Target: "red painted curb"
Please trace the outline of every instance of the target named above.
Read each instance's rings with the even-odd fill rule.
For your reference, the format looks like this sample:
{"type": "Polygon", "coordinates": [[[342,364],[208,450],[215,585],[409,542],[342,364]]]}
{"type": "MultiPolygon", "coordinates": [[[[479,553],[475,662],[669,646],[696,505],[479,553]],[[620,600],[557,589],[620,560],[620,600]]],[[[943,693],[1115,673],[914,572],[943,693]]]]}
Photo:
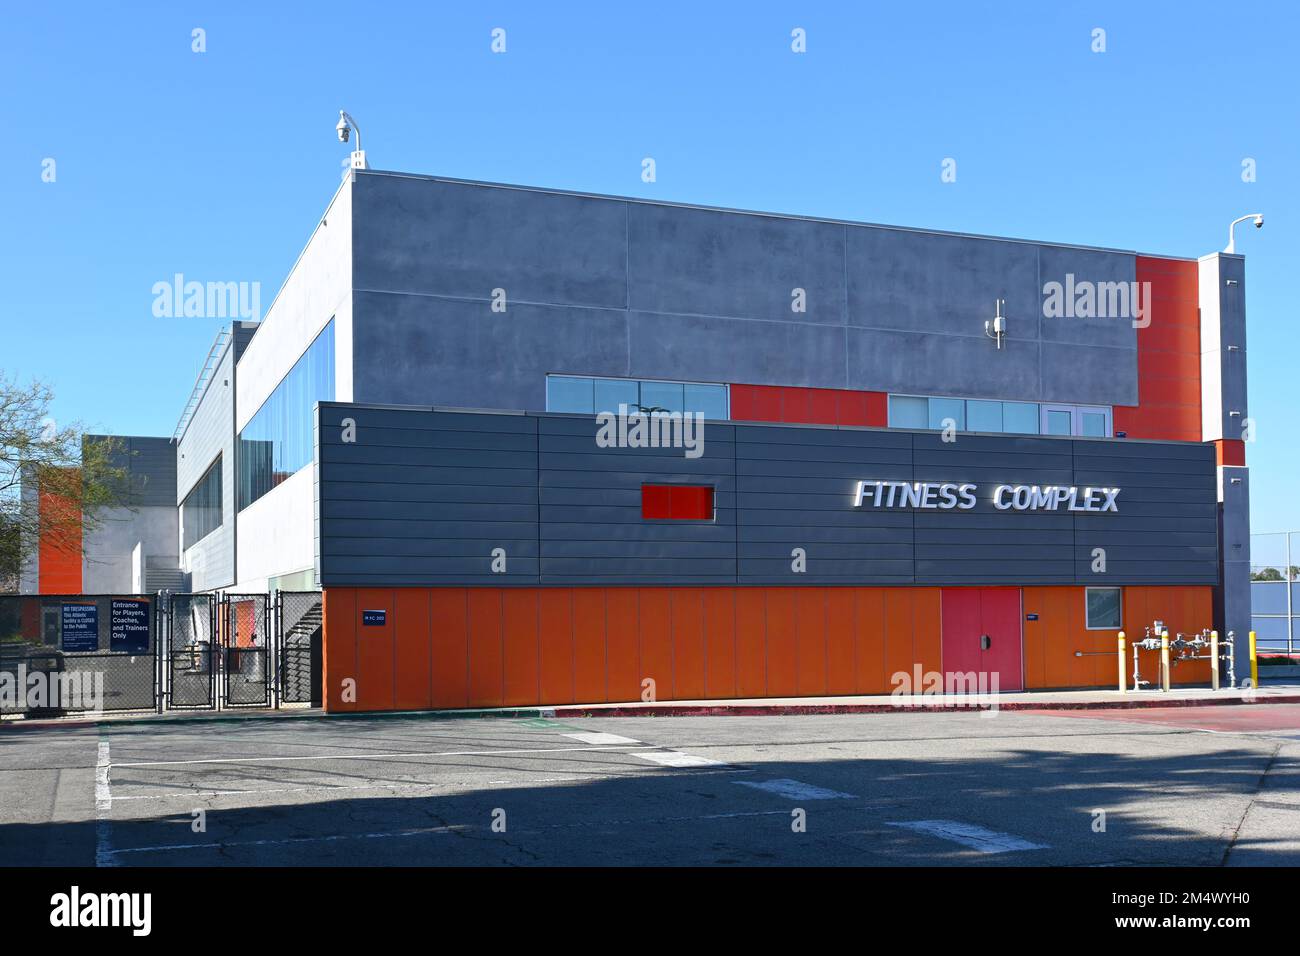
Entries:
{"type": "MultiPolygon", "coordinates": [[[[953,712],[993,709],[980,705],[967,705],[951,703],[913,705],[863,704],[709,705],[675,705],[671,704],[606,708],[556,707],[552,711],[555,718],[666,716],[762,716],[953,712]]],[[[997,704],[996,710],[1013,711],[1105,710],[1186,707],[1285,704],[1300,704],[1300,694],[1247,700],[1242,698],[1205,699],[1137,700],[1082,702],[1010,702],[997,704]]]]}

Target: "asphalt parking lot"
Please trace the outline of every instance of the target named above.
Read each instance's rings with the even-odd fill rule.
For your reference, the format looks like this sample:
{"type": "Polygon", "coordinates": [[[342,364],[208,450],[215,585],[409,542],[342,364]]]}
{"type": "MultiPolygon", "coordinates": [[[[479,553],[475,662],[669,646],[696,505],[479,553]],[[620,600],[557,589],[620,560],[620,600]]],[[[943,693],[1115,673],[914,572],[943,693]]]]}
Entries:
{"type": "Polygon", "coordinates": [[[0,730],[0,863],[7,865],[605,865],[1300,865],[1300,704],[1249,707],[1175,708],[1160,712],[914,713],[833,716],[531,719],[413,717],[159,722],[0,730]]]}

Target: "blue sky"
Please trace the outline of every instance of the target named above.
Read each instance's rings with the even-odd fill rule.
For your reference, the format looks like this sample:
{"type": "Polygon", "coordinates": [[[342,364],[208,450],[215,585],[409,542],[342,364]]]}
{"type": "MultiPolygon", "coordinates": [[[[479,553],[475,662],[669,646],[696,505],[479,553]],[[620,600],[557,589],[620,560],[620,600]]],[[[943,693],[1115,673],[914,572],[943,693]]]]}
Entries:
{"type": "Polygon", "coordinates": [[[996,4],[664,3],[649,4],[249,3],[24,4],[8,8],[0,38],[0,89],[4,89],[0,257],[4,287],[0,371],[47,380],[57,392],[56,416],[116,433],[170,435],[219,321],[154,318],[152,285],[179,272],[192,279],[260,282],[267,307],[336,187],[346,151],[333,132],[340,106],[357,116],[372,167],[457,177],[1197,256],[1222,248],[1230,219],[1262,210],[1266,228],[1241,232],[1237,250],[1247,255],[1250,398],[1258,439],[1249,447],[1255,531],[1300,528],[1300,438],[1296,430],[1296,296],[1283,291],[1297,260],[1300,20],[1295,4],[1037,2],[996,4]],[[806,29],[808,53],[791,54],[790,31],[806,29]],[[958,182],[940,183],[939,163],[956,158],[958,182]],[[639,178],[644,155],[657,161],[657,183],[639,178]],[[489,50],[495,27],[506,29],[507,54],[489,50]],[[191,30],[206,30],[206,53],[191,52],[191,30]],[[1241,181],[1244,157],[1257,160],[1257,182],[1241,181]],[[1092,30],[1106,30],[1106,53],[1092,53],[1092,30]],[[56,182],[41,181],[45,158],[56,160],[56,182]]]}

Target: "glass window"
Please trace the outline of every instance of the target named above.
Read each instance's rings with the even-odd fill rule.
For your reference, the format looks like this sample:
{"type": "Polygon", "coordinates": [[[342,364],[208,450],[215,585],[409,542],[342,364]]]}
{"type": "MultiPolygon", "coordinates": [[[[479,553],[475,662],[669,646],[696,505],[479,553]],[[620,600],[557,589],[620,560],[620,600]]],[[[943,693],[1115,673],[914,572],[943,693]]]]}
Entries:
{"type": "Polygon", "coordinates": [[[315,456],[314,407],[317,402],[334,400],[334,328],[331,320],[262,405],[239,435],[238,466],[238,509],[243,509],[289,477],[313,461],[315,456]]]}
{"type": "Polygon", "coordinates": [[[675,411],[684,411],[684,385],[680,383],[649,381],[642,381],[641,386],[641,396],[640,403],[644,411],[658,410],[675,411]]]}
{"type": "Polygon", "coordinates": [[[729,418],[726,385],[706,385],[686,384],[684,388],[685,411],[701,413],[706,419],[723,421],[729,418]]]}
{"type": "Polygon", "coordinates": [[[1039,409],[1037,404],[1032,403],[1002,402],[1004,432],[1008,433],[1035,434],[1039,433],[1039,409]]]}
{"type": "Polygon", "coordinates": [[[549,376],[547,380],[547,411],[592,414],[594,410],[594,384],[592,379],[561,376],[549,376]]]}
{"type": "Polygon", "coordinates": [[[967,400],[966,405],[968,430],[979,432],[1002,432],[1004,427],[1003,403],[994,401],[967,400]]]}
{"type": "Polygon", "coordinates": [[[184,499],[181,510],[183,549],[187,549],[220,527],[223,521],[222,472],[222,458],[220,455],[184,499]]]}
{"type": "Polygon", "coordinates": [[[1108,437],[1107,416],[1105,410],[1080,409],[1080,435],[1088,437],[1108,437]]]}
{"type": "MultiPolygon", "coordinates": [[[[590,410],[596,413],[608,412],[618,414],[620,405],[626,405],[630,412],[635,411],[640,399],[639,383],[633,380],[617,379],[594,379],[594,406],[590,410]]],[[[551,407],[548,403],[548,409],[554,411],[560,410],[551,407]]]]}
{"type": "Polygon", "coordinates": [[[890,427],[923,429],[928,427],[928,399],[921,397],[900,396],[893,395],[889,397],[889,421],[890,427]]]}
{"type": "Polygon", "coordinates": [[[1043,421],[1045,434],[1067,436],[1072,435],[1072,422],[1073,416],[1072,411],[1065,409],[1049,409],[1044,412],[1043,421]]]}
{"type": "Polygon", "coordinates": [[[1121,628],[1121,588],[1086,588],[1086,629],[1117,630],[1121,628]]]}
{"type": "Polygon", "coordinates": [[[928,429],[941,430],[950,427],[947,420],[952,419],[953,427],[960,431],[966,429],[965,418],[965,401],[960,399],[936,398],[929,398],[928,429]]]}

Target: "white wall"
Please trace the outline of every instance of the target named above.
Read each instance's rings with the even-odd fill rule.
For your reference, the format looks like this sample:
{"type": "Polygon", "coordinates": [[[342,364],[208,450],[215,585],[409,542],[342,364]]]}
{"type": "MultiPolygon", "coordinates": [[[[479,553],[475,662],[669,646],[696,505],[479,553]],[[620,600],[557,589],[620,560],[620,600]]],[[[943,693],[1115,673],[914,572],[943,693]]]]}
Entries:
{"type": "Polygon", "coordinates": [[[331,318],[335,318],[336,400],[351,401],[352,335],[351,323],[352,233],[351,175],[339,188],[239,362],[236,389],[236,431],[243,428],[331,318]],[[341,376],[337,369],[347,369],[341,376]]]}
{"type": "Polygon", "coordinates": [[[314,563],[314,468],[310,466],[302,469],[238,514],[237,538],[239,582],[234,590],[245,592],[264,592],[269,577],[312,568],[314,563]]]}

